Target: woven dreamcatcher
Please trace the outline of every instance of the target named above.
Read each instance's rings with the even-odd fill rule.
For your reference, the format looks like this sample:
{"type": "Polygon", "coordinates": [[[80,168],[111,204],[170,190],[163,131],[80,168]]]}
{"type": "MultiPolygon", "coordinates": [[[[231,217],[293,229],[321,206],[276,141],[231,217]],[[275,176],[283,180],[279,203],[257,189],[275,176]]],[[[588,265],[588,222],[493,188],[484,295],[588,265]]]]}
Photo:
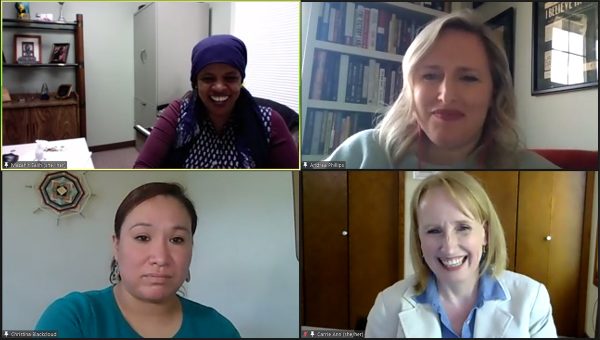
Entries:
{"type": "Polygon", "coordinates": [[[47,210],[57,214],[57,227],[61,218],[72,215],[79,215],[85,218],[83,211],[92,194],[85,177],[85,171],[80,176],[66,171],[52,172],[44,173],[40,181],[35,187],[40,196],[41,205],[33,212],[36,213],[42,210],[47,210]]]}

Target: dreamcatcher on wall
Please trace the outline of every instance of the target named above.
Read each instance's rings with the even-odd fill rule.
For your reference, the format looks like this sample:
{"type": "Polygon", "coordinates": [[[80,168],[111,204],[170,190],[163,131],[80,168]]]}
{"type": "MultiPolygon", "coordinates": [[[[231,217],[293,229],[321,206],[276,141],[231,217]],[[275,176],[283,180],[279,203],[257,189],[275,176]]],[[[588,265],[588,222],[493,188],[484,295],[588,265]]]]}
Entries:
{"type": "Polygon", "coordinates": [[[92,194],[85,177],[86,172],[82,172],[79,176],[73,173],[65,171],[53,172],[44,173],[38,183],[34,188],[40,196],[40,206],[33,212],[36,213],[45,210],[55,213],[57,216],[57,227],[61,218],[73,215],[79,215],[85,218],[83,211],[92,194]]]}

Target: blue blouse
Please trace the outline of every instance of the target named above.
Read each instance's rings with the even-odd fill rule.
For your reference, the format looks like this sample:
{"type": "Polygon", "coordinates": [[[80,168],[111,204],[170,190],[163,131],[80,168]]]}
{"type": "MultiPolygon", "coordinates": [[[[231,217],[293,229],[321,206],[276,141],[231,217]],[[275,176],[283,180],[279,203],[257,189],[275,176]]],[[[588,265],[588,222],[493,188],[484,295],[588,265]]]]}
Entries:
{"type": "Polygon", "coordinates": [[[496,300],[502,300],[506,299],[503,289],[495,278],[488,274],[484,274],[479,280],[477,300],[475,305],[468,315],[461,329],[461,334],[456,334],[453,329],[449,318],[440,301],[438,292],[437,283],[434,277],[430,277],[425,291],[421,294],[415,297],[416,302],[424,304],[430,304],[439,315],[442,334],[442,338],[472,338],[474,333],[474,328],[477,309],[483,306],[485,301],[496,300]]]}

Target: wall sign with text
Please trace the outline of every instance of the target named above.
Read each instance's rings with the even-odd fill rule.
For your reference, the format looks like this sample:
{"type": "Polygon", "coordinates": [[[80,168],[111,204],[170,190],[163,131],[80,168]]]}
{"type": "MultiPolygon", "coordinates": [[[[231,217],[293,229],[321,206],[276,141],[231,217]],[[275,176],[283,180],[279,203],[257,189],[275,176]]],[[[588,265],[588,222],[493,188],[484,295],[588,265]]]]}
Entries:
{"type": "Polygon", "coordinates": [[[533,2],[532,80],[532,94],[536,95],[556,92],[598,87],[598,2],[533,2]]]}

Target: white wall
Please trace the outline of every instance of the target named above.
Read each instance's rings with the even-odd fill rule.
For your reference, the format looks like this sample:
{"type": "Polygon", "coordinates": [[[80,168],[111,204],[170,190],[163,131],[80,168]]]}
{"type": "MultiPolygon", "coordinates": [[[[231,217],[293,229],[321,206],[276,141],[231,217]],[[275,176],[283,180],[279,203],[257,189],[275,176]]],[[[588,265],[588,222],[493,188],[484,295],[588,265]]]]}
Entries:
{"type": "Polygon", "coordinates": [[[223,34],[231,34],[231,18],[232,6],[231,2],[210,2],[209,6],[211,13],[211,25],[209,35],[223,34]]]}
{"type": "Polygon", "coordinates": [[[515,44],[514,69],[515,77],[514,81],[517,100],[517,110],[519,125],[523,133],[526,144],[529,148],[542,148],[598,150],[598,88],[537,96],[531,96],[532,44],[532,2],[486,2],[475,10],[487,21],[510,7],[515,8],[515,44]]]}
{"type": "MultiPolygon", "coordinates": [[[[134,140],[133,121],[133,98],[134,94],[133,61],[133,14],[141,3],[123,2],[64,2],[63,15],[67,21],[75,21],[75,14],[83,14],[84,28],[84,46],[87,112],[86,111],[87,141],[89,146],[101,145],[134,140]]],[[[75,83],[74,71],[66,78],[55,70],[46,70],[34,73],[28,71],[24,82],[22,70],[7,70],[4,73],[3,85],[13,92],[39,92],[44,81],[48,83],[50,91],[54,91],[60,83],[75,83]]],[[[58,18],[59,6],[56,2],[29,2],[32,17],[37,13],[53,13],[56,20],[58,18]]],[[[42,34],[43,56],[45,62],[53,42],[67,41],[64,34],[62,39],[55,34],[45,41],[46,33],[42,34]]],[[[3,48],[7,57],[12,56],[12,34],[25,31],[7,31],[3,36],[3,48]]],[[[14,2],[7,3],[2,2],[3,18],[16,18],[14,2]]],[[[69,60],[73,60],[74,51],[72,43],[69,60]]],[[[36,32],[26,34],[41,34],[36,32]]]]}
{"type": "Polygon", "coordinates": [[[210,172],[147,171],[143,172],[121,171],[89,172],[85,175],[94,195],[84,210],[85,218],[76,215],[63,218],[57,227],[55,214],[45,211],[33,214],[39,203],[37,192],[25,186],[37,184],[42,172],[3,172],[2,200],[11,204],[4,203],[2,221],[2,267],[3,287],[2,291],[3,329],[32,329],[48,303],[72,291],[84,291],[105,288],[108,284],[114,214],[121,201],[129,191],[141,184],[152,181],[176,181],[185,186],[198,211],[199,220],[196,233],[191,271],[192,280],[187,286],[188,298],[215,308],[231,320],[244,337],[297,337],[299,321],[299,266],[295,255],[292,188],[291,172],[210,172]]]}

